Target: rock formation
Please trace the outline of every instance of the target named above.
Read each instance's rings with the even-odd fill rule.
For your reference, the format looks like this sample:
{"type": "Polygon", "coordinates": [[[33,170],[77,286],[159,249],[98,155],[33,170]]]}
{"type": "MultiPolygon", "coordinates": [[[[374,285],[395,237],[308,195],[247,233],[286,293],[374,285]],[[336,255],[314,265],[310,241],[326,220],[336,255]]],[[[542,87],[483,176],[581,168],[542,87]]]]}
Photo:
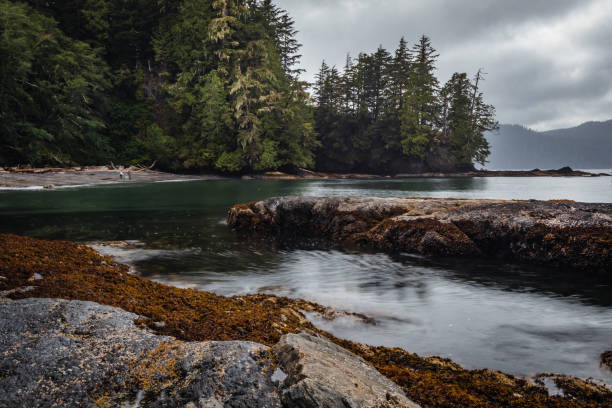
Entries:
{"type": "Polygon", "coordinates": [[[73,301],[54,299],[23,299],[25,300],[0,302],[0,373],[0,406],[15,407],[19,406],[36,407],[125,406],[172,407],[281,407],[271,376],[272,372],[268,347],[256,343],[241,341],[215,342],[184,342],[137,328],[133,322],[138,316],[120,309],[91,302],[73,301]]]}
{"type": "Polygon", "coordinates": [[[91,302],[33,298],[14,301],[8,300],[0,302],[0,386],[0,406],[61,407],[97,406],[108,407],[128,406],[206,408],[233,407],[272,408],[281,406],[304,408],[419,408],[405,396],[401,389],[356,355],[313,333],[284,335],[273,349],[261,344],[245,341],[186,342],[138,328],[133,322],[140,317],[120,309],[91,302]],[[273,364],[277,360],[289,374],[283,384],[273,378],[273,364]]]}
{"type": "Polygon", "coordinates": [[[346,242],[382,250],[414,252],[432,256],[494,257],[567,268],[587,270],[591,272],[608,272],[612,270],[612,204],[593,204],[568,201],[519,201],[460,199],[418,199],[396,198],[340,197],[325,198],[296,196],[271,199],[233,206],[228,215],[228,225],[237,230],[260,232],[294,240],[310,238],[346,242]]]}
{"type": "Polygon", "coordinates": [[[377,370],[360,358],[345,349],[314,333],[301,332],[303,333],[284,335],[273,349],[279,363],[288,375],[284,382],[286,388],[282,394],[282,399],[285,406],[299,408],[319,407],[324,408],[345,408],[349,407],[378,408],[418,408],[419,406],[410,401],[399,387],[380,374],[377,370]]]}

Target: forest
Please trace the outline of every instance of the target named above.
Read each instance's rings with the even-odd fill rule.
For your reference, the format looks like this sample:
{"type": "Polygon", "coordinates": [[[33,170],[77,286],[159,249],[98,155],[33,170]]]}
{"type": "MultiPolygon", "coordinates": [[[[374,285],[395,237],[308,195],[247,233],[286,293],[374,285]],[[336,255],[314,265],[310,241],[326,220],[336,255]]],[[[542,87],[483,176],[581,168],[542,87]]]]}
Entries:
{"type": "Polygon", "coordinates": [[[473,167],[473,162],[484,163],[489,152],[484,132],[497,128],[494,108],[485,103],[479,86],[484,77],[481,70],[473,77],[458,72],[442,87],[434,74],[438,55],[425,35],[411,48],[403,38],[393,56],[381,46],[376,52],[347,58],[343,71],[323,63],[313,85],[301,80],[300,48],[293,18],[270,0],[30,0],[23,2],[0,0],[0,165],[67,166],[114,163],[127,165],[156,163],[159,169],[180,172],[210,171],[230,174],[308,168],[323,171],[389,173],[433,170],[450,171],[473,167]]]}

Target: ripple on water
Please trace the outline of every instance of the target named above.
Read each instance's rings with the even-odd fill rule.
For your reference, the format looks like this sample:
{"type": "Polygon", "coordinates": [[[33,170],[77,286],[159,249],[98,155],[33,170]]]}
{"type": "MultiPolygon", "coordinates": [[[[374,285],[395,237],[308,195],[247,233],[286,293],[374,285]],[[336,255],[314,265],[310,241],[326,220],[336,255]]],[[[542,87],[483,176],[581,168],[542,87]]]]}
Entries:
{"type": "Polygon", "coordinates": [[[234,235],[225,224],[226,211],[232,204],[285,195],[340,195],[522,199],[545,199],[564,198],[579,201],[612,202],[612,178],[474,178],[454,179],[268,181],[244,181],[234,180],[181,183],[159,183],[62,189],[47,191],[2,191],[0,203],[0,231],[49,239],[65,239],[83,242],[122,240],[136,240],[146,243],[141,247],[110,251],[122,262],[131,263],[139,274],[172,285],[197,288],[227,295],[263,292],[308,299],[330,306],[367,314],[375,318],[379,324],[373,326],[345,320],[321,321],[320,326],[340,336],[368,343],[398,346],[414,352],[450,357],[468,367],[488,367],[523,375],[552,371],[612,381],[612,373],[599,367],[599,354],[609,349],[612,336],[612,285],[610,280],[586,275],[577,277],[556,271],[474,260],[433,261],[406,254],[392,256],[321,248],[308,250],[280,245],[272,240],[234,235]]]}

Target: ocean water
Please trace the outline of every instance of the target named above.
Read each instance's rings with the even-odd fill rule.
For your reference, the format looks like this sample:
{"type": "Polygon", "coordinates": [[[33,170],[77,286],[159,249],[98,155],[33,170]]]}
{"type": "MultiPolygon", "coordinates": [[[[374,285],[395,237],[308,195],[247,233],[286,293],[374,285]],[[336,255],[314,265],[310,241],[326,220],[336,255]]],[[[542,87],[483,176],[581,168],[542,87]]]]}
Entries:
{"type": "Polygon", "coordinates": [[[227,295],[262,292],[308,299],[333,307],[364,313],[374,317],[377,323],[373,325],[347,318],[328,321],[310,316],[317,325],[339,336],[376,345],[397,346],[418,354],[449,357],[468,368],[492,368],[523,376],[552,371],[583,377],[592,377],[612,385],[612,373],[599,366],[599,354],[612,348],[612,277],[585,273],[578,274],[495,261],[426,259],[408,253],[391,255],[339,247],[290,247],[269,239],[253,239],[230,231],[224,220],[232,204],[285,195],[339,196],[343,195],[520,199],[569,199],[593,202],[612,202],[612,177],[586,178],[489,178],[451,179],[264,181],[221,180],[173,183],[121,184],[38,191],[0,191],[0,232],[8,232],[48,239],[68,239],[82,242],[132,240],[137,244],[127,249],[100,247],[133,266],[135,273],[171,285],[197,288],[227,295]]]}

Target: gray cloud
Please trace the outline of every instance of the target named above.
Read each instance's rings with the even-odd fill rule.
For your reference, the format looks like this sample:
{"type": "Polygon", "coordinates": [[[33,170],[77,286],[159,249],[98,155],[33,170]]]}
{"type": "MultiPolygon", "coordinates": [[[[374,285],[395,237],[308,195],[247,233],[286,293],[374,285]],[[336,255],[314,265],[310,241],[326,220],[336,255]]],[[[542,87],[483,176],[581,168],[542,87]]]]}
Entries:
{"type": "Polygon", "coordinates": [[[612,23],[612,2],[608,0],[465,0],[277,0],[277,4],[290,12],[300,33],[297,38],[304,44],[302,64],[307,71],[303,78],[311,81],[324,58],[330,65],[343,66],[346,53],[371,52],[380,44],[392,52],[402,36],[412,43],[423,33],[431,37],[434,47],[439,50],[438,75],[441,82],[446,81],[455,71],[473,73],[482,66],[488,74],[483,87],[487,101],[496,106],[499,120],[504,123],[519,123],[541,130],[575,125],[590,120],[606,120],[612,118],[612,23]]]}

